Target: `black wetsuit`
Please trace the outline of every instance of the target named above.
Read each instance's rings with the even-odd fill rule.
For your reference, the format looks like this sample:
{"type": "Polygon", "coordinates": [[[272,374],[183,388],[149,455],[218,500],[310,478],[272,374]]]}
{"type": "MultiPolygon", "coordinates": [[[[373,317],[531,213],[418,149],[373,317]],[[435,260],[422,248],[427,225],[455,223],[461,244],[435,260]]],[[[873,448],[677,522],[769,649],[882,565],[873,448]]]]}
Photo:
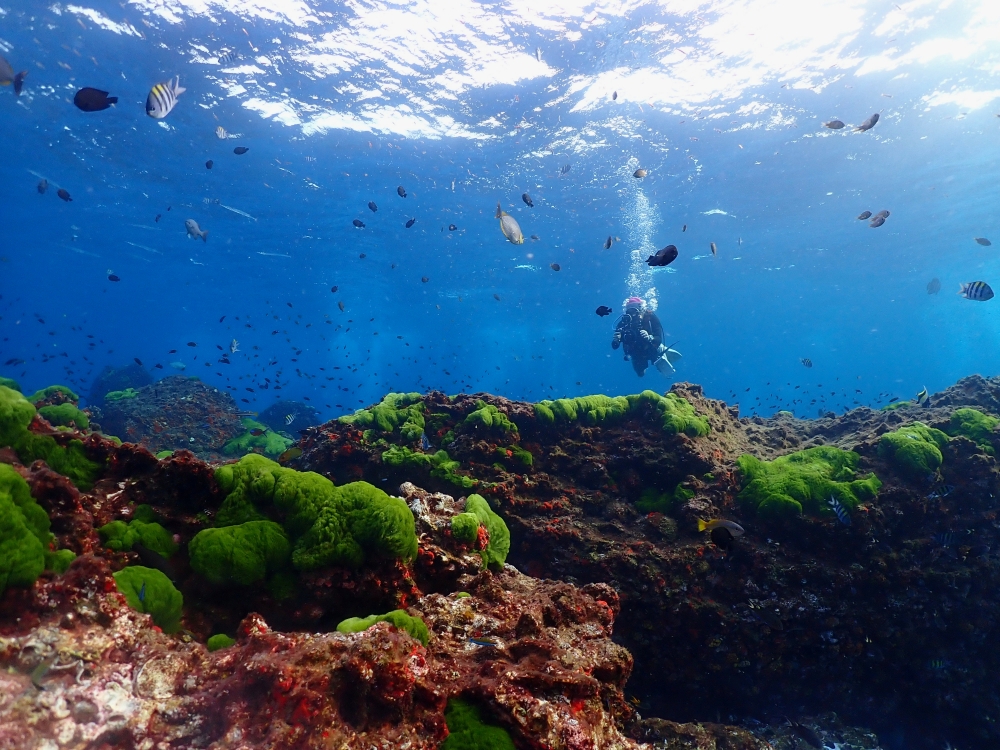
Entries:
{"type": "Polygon", "coordinates": [[[624,313],[616,324],[614,336],[611,345],[613,349],[623,348],[626,359],[630,359],[637,375],[642,377],[650,363],[654,362],[660,355],[659,349],[663,341],[663,330],[660,321],[652,311],[629,310],[624,313]],[[650,335],[648,339],[641,335],[640,330],[650,335]]]}

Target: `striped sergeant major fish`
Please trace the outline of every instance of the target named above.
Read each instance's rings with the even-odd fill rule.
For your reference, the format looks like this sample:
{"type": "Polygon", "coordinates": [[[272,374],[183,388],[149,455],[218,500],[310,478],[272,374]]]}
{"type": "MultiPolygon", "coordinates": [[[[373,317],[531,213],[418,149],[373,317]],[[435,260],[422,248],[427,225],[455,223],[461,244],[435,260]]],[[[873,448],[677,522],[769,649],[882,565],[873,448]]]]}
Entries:
{"type": "Polygon", "coordinates": [[[841,502],[836,497],[832,496],[828,499],[828,504],[831,509],[836,515],[838,519],[844,526],[851,526],[851,518],[849,512],[841,502]]]}
{"type": "Polygon", "coordinates": [[[147,115],[156,119],[165,119],[176,105],[179,95],[187,90],[179,86],[179,75],[174,80],[155,84],[150,91],[147,98],[146,107],[147,115]]]}
{"type": "Polygon", "coordinates": [[[981,281],[976,281],[969,283],[962,283],[958,294],[964,298],[976,301],[986,301],[994,298],[994,293],[990,286],[985,282],[981,281]]]}

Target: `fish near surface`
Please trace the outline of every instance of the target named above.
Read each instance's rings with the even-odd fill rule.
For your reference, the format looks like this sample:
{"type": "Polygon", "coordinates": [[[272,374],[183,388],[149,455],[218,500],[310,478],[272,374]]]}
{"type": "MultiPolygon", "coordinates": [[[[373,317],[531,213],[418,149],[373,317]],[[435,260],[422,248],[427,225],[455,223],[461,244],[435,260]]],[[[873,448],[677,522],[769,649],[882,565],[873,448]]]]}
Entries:
{"type": "Polygon", "coordinates": [[[669,245],[647,258],[646,263],[652,267],[665,267],[674,261],[678,256],[678,249],[673,245],[669,245]]]}
{"type": "Polygon", "coordinates": [[[978,237],[973,240],[982,246],[991,246],[992,243],[988,238],[978,237]]]}
{"type": "Polygon", "coordinates": [[[864,211],[856,218],[859,220],[865,220],[869,219],[872,215],[872,211],[864,211]]]}
{"type": "Polygon", "coordinates": [[[411,218],[406,222],[405,227],[407,228],[411,228],[415,223],[415,218],[411,218]]]}
{"type": "Polygon", "coordinates": [[[872,228],[877,228],[881,226],[885,223],[885,217],[880,216],[876,216],[872,218],[872,219],[869,225],[872,228]]]}
{"type": "Polygon", "coordinates": [[[933,278],[927,285],[927,294],[932,295],[939,293],[941,286],[941,281],[937,278],[933,278]]]}
{"type": "Polygon", "coordinates": [[[613,244],[613,238],[612,236],[608,236],[603,246],[605,250],[610,250],[613,244]]]}
{"type": "Polygon", "coordinates": [[[978,301],[988,301],[994,297],[994,293],[990,286],[985,282],[981,281],[966,283],[962,283],[958,294],[969,300],[978,301]]]}
{"type": "Polygon", "coordinates": [[[61,188],[56,192],[59,198],[66,202],[72,202],[72,198],[70,194],[67,190],[61,188]]]}
{"type": "Polygon", "coordinates": [[[601,305],[596,310],[596,314],[600,317],[604,317],[609,315],[614,311],[610,307],[601,305]]]}
{"type": "Polygon", "coordinates": [[[508,240],[513,244],[524,244],[524,237],[520,227],[516,220],[511,216],[502,210],[500,202],[498,202],[495,218],[499,219],[501,231],[508,240]]]}
{"type": "Polygon", "coordinates": [[[523,193],[521,197],[523,202],[529,207],[533,207],[533,201],[528,193],[523,193]]]}
{"type": "Polygon", "coordinates": [[[179,75],[174,80],[155,84],[150,91],[147,97],[146,108],[147,115],[155,119],[165,119],[176,105],[180,94],[187,90],[179,86],[179,75]]]}
{"type": "Polygon", "coordinates": [[[192,219],[187,219],[185,222],[185,226],[188,236],[195,239],[201,238],[205,242],[207,242],[208,231],[201,229],[196,221],[192,219]]]}
{"type": "Polygon", "coordinates": [[[112,97],[108,96],[108,92],[89,87],[85,87],[76,92],[74,99],[75,106],[82,111],[87,112],[96,112],[106,110],[112,105],[118,103],[118,97],[112,97]]]}
{"type": "Polygon", "coordinates": [[[880,117],[878,113],[874,113],[867,119],[863,123],[856,127],[855,131],[866,131],[872,129],[879,120],[880,117]]]}
{"type": "Polygon", "coordinates": [[[27,70],[16,73],[8,61],[0,56],[0,86],[5,86],[13,84],[15,96],[19,96],[23,86],[23,82],[27,74],[27,70]]]}
{"type": "Polygon", "coordinates": [[[633,178],[640,179],[645,178],[648,174],[648,170],[640,168],[636,170],[633,174],[633,178]]]}
{"type": "Polygon", "coordinates": [[[402,186],[398,186],[397,189],[397,193],[401,198],[405,198],[407,197],[407,193],[404,187],[402,186]]]}
{"type": "Polygon", "coordinates": [[[823,124],[828,129],[838,130],[844,127],[846,124],[839,120],[832,120],[823,124]]]}

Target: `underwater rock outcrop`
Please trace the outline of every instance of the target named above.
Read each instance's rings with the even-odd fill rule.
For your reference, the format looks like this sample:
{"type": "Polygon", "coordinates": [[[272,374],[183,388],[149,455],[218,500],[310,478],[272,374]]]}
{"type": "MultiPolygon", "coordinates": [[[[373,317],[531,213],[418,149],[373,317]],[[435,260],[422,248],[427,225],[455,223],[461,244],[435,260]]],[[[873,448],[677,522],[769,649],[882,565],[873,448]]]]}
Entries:
{"type": "Polygon", "coordinates": [[[17,480],[3,491],[22,516],[19,527],[0,526],[0,555],[25,544],[34,550],[26,568],[9,565],[0,611],[0,742],[19,746],[59,738],[67,748],[152,741],[184,745],[305,747],[374,742],[438,749],[454,723],[453,747],[478,730],[514,747],[597,748],[794,747],[796,737],[870,748],[878,743],[837,719],[888,730],[902,724],[920,729],[908,747],[991,747],[1000,737],[988,718],[999,711],[991,635],[1000,629],[1000,530],[995,524],[1000,486],[991,424],[1000,410],[1000,381],[970,377],[918,407],[804,421],[787,416],[747,419],[686,383],[656,397],[566,399],[535,406],[486,395],[394,394],[370,410],[305,431],[299,456],[284,466],[254,454],[233,463],[206,463],[184,449],[159,460],[142,446],[47,422],[16,390],[5,391],[8,447],[0,447],[0,468],[17,480]],[[918,472],[898,457],[900,447],[928,437],[940,456],[918,472]],[[60,452],[72,444],[90,468],[86,483],[58,473],[60,452]],[[53,466],[17,450],[41,437],[53,440],[53,466]],[[712,520],[741,524],[722,535],[698,531],[712,520]],[[742,729],[717,723],[722,716],[746,718],[742,729]],[[111,697],[137,707],[125,716],[111,697]],[[761,512],[767,502],[785,511],[761,512]]]}
{"type": "Polygon", "coordinates": [[[412,481],[445,493],[475,492],[488,499],[511,531],[509,562],[533,576],[613,586],[623,603],[616,638],[636,656],[637,669],[629,687],[655,715],[683,720],[735,714],[759,716],[830,711],[885,731],[907,724],[923,735],[914,747],[954,744],[986,748],[1000,737],[989,717],[1000,715],[1000,699],[989,687],[997,659],[987,634],[1000,630],[1000,530],[995,524],[1000,487],[989,426],[1000,412],[1000,380],[972,377],[931,398],[926,406],[887,411],[860,408],[838,417],[802,421],[783,413],[771,419],[740,419],[735,409],[703,397],[698,387],[679,383],[671,392],[707,427],[666,429],[658,414],[625,408],[633,400],[598,397],[565,400],[575,409],[521,403],[482,394],[407,398],[406,417],[358,430],[356,417],[327,423],[306,432],[296,464],[344,481],[412,481]],[[747,532],[720,547],[698,529],[698,520],[736,520],[747,532]],[[516,430],[465,430],[468,418],[486,404],[492,405],[516,430]],[[925,463],[909,461],[910,443],[930,446],[925,463]],[[790,512],[760,513],[757,506],[781,499],[790,512]],[[778,457],[800,473],[764,471],[778,457]],[[423,419],[425,442],[403,426],[423,419]],[[448,457],[448,472],[436,471],[442,452],[448,457]],[[822,459],[805,463],[795,455],[822,459]]]}
{"type": "Polygon", "coordinates": [[[104,394],[100,424],[104,434],[115,435],[125,442],[141,444],[154,454],[162,451],[186,449],[208,459],[222,459],[225,445],[246,431],[240,420],[240,410],[233,397],[192,377],[173,375],[146,386],[129,391],[125,390],[104,394]]]}

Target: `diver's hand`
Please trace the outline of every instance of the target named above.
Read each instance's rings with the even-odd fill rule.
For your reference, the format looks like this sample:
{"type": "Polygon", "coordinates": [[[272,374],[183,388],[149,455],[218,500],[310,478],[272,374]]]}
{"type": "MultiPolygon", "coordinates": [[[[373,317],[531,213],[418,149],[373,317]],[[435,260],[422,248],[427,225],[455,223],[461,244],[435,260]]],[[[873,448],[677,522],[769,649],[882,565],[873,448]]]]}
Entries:
{"type": "Polygon", "coordinates": [[[643,329],[639,329],[639,335],[644,341],[649,342],[653,340],[653,336],[647,331],[643,329]]]}

